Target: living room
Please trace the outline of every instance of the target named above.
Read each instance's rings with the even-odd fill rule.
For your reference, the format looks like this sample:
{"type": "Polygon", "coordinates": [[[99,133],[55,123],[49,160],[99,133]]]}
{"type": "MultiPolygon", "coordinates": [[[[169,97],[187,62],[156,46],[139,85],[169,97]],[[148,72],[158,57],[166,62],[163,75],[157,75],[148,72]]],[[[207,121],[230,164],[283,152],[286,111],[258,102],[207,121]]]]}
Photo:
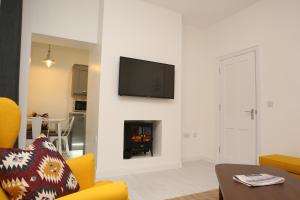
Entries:
{"type": "MultiPolygon", "coordinates": [[[[95,180],[123,180],[127,185],[130,199],[168,199],[218,189],[220,184],[214,171],[216,164],[225,163],[259,165],[259,156],[278,154],[294,157],[300,157],[298,118],[300,111],[298,104],[300,97],[296,92],[300,85],[298,76],[299,54],[300,50],[299,39],[300,31],[299,20],[300,2],[296,0],[228,0],[224,1],[170,0],[92,0],[88,1],[80,0],[27,0],[22,2],[20,38],[20,64],[16,66],[19,71],[12,76],[1,63],[1,77],[0,96],[8,97],[16,101],[21,111],[21,125],[18,137],[18,148],[26,147],[26,130],[28,107],[30,61],[32,46],[32,36],[37,34],[78,43],[85,43],[89,48],[89,73],[86,118],[86,153],[92,153],[95,157],[95,180]],[[120,95],[121,57],[132,58],[142,65],[146,62],[173,66],[173,96],[167,98],[159,96],[120,95]],[[153,152],[146,151],[136,155],[129,155],[130,159],[125,159],[124,138],[126,122],[138,122],[140,127],[149,124],[153,127],[153,152]],[[15,87],[6,81],[14,80],[15,87]],[[12,93],[2,88],[11,88],[12,93]]],[[[8,5],[8,0],[1,0],[2,10],[8,5]]],[[[149,76],[145,75],[139,84],[149,76]]],[[[222,191],[226,200],[226,192],[222,191]]]]}

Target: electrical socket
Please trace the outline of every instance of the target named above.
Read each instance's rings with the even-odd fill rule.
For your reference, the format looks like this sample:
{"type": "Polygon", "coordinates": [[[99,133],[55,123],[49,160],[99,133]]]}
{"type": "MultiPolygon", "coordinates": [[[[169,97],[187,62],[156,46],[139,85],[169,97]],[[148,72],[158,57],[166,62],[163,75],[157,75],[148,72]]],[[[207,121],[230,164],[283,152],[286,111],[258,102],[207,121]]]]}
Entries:
{"type": "Polygon", "coordinates": [[[188,132],[184,132],[183,135],[183,137],[187,139],[188,138],[190,138],[190,134],[188,132]]]}
{"type": "Polygon", "coordinates": [[[197,132],[193,132],[193,136],[195,139],[198,135],[198,133],[197,132]]]}

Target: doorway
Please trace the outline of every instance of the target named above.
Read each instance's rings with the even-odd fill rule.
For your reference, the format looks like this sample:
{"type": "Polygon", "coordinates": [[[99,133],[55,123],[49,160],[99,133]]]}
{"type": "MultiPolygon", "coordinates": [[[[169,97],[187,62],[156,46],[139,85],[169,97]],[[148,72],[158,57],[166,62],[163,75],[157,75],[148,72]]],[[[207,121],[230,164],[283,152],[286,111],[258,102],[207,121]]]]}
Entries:
{"type": "Polygon", "coordinates": [[[37,34],[33,34],[31,48],[31,59],[29,71],[27,111],[26,144],[29,145],[42,133],[49,138],[50,141],[54,143],[58,150],[66,159],[83,155],[87,147],[85,142],[86,138],[86,114],[88,102],[87,96],[88,92],[88,69],[90,61],[89,49],[90,45],[79,41],[71,41],[67,39],[58,38],[37,34]]]}
{"type": "Polygon", "coordinates": [[[258,148],[258,126],[257,95],[258,95],[257,88],[257,49],[253,49],[242,51],[223,58],[219,60],[220,88],[220,137],[219,160],[222,163],[249,164],[257,164],[258,148]]]}

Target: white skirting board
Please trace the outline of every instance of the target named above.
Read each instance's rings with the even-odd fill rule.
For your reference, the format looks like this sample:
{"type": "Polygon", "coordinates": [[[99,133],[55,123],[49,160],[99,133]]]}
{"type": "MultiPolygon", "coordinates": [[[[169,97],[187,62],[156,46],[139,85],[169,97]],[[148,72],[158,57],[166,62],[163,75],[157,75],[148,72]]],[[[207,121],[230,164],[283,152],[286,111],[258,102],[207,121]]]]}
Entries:
{"type": "Polygon", "coordinates": [[[217,159],[213,159],[208,157],[202,156],[192,156],[194,157],[190,157],[182,158],[182,162],[184,163],[186,162],[201,161],[205,161],[209,163],[216,164],[217,164],[217,159]]]}
{"type": "Polygon", "coordinates": [[[98,171],[100,170],[96,170],[96,180],[103,180],[103,178],[106,178],[120,176],[133,174],[137,174],[150,172],[166,170],[174,169],[178,169],[182,167],[182,163],[180,162],[176,163],[163,164],[158,166],[153,166],[145,168],[131,169],[116,170],[101,172],[98,171]]]}

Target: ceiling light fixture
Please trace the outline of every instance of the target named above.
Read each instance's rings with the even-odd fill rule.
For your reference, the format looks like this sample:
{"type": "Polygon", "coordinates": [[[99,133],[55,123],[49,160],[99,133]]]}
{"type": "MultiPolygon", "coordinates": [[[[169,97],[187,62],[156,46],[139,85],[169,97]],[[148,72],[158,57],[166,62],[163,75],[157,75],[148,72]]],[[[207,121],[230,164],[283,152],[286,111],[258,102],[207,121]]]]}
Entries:
{"type": "Polygon", "coordinates": [[[55,60],[53,59],[51,59],[51,46],[49,43],[49,47],[48,52],[46,58],[41,62],[45,63],[48,68],[50,68],[54,63],[55,65],[55,60]]]}

